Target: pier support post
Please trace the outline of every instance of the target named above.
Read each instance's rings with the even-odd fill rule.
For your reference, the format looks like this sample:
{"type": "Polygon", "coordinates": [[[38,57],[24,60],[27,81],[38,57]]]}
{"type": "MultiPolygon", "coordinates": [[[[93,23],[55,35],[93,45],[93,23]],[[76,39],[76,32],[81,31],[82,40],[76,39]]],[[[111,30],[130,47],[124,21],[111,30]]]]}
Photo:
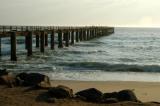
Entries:
{"type": "Polygon", "coordinates": [[[107,36],[108,36],[108,30],[104,29],[104,35],[107,36]]]}
{"type": "Polygon", "coordinates": [[[72,30],[71,33],[71,43],[73,46],[75,38],[74,35],[74,30],[72,30]]]}
{"type": "Polygon", "coordinates": [[[10,38],[11,40],[11,61],[17,61],[16,50],[16,32],[11,32],[10,38]]]}
{"type": "Polygon", "coordinates": [[[92,39],[94,35],[94,29],[92,28],[90,36],[90,39],[92,39]]]}
{"type": "Polygon", "coordinates": [[[63,33],[60,29],[58,32],[58,48],[63,48],[63,44],[62,37],[63,33]]]}
{"type": "Polygon", "coordinates": [[[79,30],[79,40],[82,41],[82,32],[83,31],[79,30]]]}
{"type": "Polygon", "coordinates": [[[86,39],[89,40],[89,29],[87,29],[86,32],[86,39]]]}
{"type": "Polygon", "coordinates": [[[77,28],[76,33],[76,42],[79,42],[79,30],[77,28]]]}
{"type": "Polygon", "coordinates": [[[104,36],[105,35],[104,30],[105,29],[101,29],[101,35],[104,36]]]}
{"type": "Polygon", "coordinates": [[[45,36],[45,46],[48,46],[48,33],[46,31],[45,36]]]}
{"type": "Polygon", "coordinates": [[[93,39],[94,35],[94,28],[92,28],[92,34],[91,38],[93,39]]]}
{"type": "Polygon", "coordinates": [[[102,29],[98,29],[99,36],[103,36],[102,31],[102,29]]]}
{"type": "Polygon", "coordinates": [[[69,43],[71,40],[71,31],[69,29],[68,33],[69,43]]]}
{"type": "Polygon", "coordinates": [[[36,33],[36,48],[39,48],[39,45],[40,41],[39,43],[40,36],[39,38],[39,33],[36,33]]]}
{"type": "Polygon", "coordinates": [[[88,38],[90,41],[91,37],[91,29],[89,29],[88,38]]]}
{"type": "Polygon", "coordinates": [[[80,38],[81,41],[85,40],[84,39],[83,30],[82,28],[80,32],[81,33],[80,38]]]}
{"type": "Polygon", "coordinates": [[[44,47],[44,41],[45,43],[44,38],[45,34],[44,31],[41,31],[40,40],[40,50],[43,54],[45,50],[44,47]]]}
{"type": "Polygon", "coordinates": [[[96,29],[94,27],[93,34],[93,38],[97,37],[96,33],[96,29]]]}
{"type": "Polygon", "coordinates": [[[25,34],[25,48],[27,51],[28,47],[27,40],[27,36],[25,34]]]}
{"type": "Polygon", "coordinates": [[[70,31],[66,31],[64,36],[65,38],[65,46],[68,47],[69,47],[69,37],[70,31]]]}
{"type": "Polygon", "coordinates": [[[27,51],[27,56],[31,56],[32,54],[32,33],[33,32],[29,31],[27,37],[27,46],[28,44],[27,51]]]}
{"type": "Polygon", "coordinates": [[[52,31],[51,34],[51,50],[54,50],[54,31],[52,31]]]}
{"type": "Polygon", "coordinates": [[[97,27],[95,30],[95,37],[99,37],[99,35],[97,31],[97,27]]]}
{"type": "Polygon", "coordinates": [[[1,36],[0,38],[0,56],[2,56],[2,52],[1,41],[1,36]]]}
{"type": "Polygon", "coordinates": [[[83,32],[83,38],[85,42],[86,40],[86,29],[84,29],[83,32]]]}

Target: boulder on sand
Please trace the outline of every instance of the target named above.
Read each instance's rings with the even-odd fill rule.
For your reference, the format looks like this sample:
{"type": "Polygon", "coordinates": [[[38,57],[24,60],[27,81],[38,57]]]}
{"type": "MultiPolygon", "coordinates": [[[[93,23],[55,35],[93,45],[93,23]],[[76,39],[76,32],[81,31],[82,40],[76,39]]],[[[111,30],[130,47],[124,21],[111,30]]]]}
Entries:
{"type": "Polygon", "coordinates": [[[102,97],[102,99],[117,98],[118,98],[118,92],[113,92],[111,93],[104,93],[102,97]]]}
{"type": "Polygon", "coordinates": [[[111,104],[114,103],[118,103],[119,101],[115,98],[105,98],[107,99],[103,99],[102,102],[103,103],[111,104]]]}
{"type": "Polygon", "coordinates": [[[102,96],[102,92],[94,88],[90,88],[85,90],[80,91],[75,94],[76,96],[81,97],[86,99],[86,101],[93,102],[101,102],[102,96]]]}
{"type": "Polygon", "coordinates": [[[8,75],[9,72],[7,72],[7,69],[0,69],[0,76],[7,75],[8,75]]]}
{"type": "Polygon", "coordinates": [[[137,98],[135,94],[132,90],[123,90],[119,92],[118,93],[118,99],[120,102],[123,101],[129,101],[136,102],[140,102],[137,98]]]}
{"type": "Polygon", "coordinates": [[[108,98],[110,103],[110,98],[112,102],[113,98],[117,99],[119,102],[129,101],[134,102],[140,102],[137,98],[135,94],[132,90],[121,90],[123,91],[108,93],[104,93],[102,97],[102,101],[107,101],[108,103],[108,98]]]}
{"type": "Polygon", "coordinates": [[[49,77],[45,75],[37,73],[21,73],[16,76],[16,81],[19,86],[36,86],[44,88],[46,87],[50,87],[51,86],[49,77]]]}
{"type": "Polygon", "coordinates": [[[63,99],[66,98],[72,98],[73,96],[73,90],[68,87],[62,85],[58,85],[60,86],[54,87],[48,90],[48,94],[49,94],[51,98],[63,99]]]}
{"type": "Polygon", "coordinates": [[[15,78],[12,74],[12,73],[7,72],[7,70],[6,69],[2,69],[1,71],[0,69],[0,84],[3,85],[8,85],[10,87],[14,87],[16,84],[15,78]]]}

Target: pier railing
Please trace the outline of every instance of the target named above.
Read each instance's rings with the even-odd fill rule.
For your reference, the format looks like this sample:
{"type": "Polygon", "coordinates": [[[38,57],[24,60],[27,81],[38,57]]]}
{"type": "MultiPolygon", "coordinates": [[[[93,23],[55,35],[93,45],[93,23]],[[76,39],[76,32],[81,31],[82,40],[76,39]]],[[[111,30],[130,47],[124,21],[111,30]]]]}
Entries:
{"type": "Polygon", "coordinates": [[[115,32],[113,27],[92,26],[82,27],[80,26],[76,27],[58,26],[2,26],[1,24],[0,29],[0,57],[1,55],[1,38],[6,37],[10,37],[11,44],[10,42],[11,48],[11,61],[17,61],[16,48],[17,43],[16,42],[17,39],[15,38],[18,36],[24,36],[25,38],[25,43],[24,41],[25,47],[25,48],[27,51],[27,56],[31,56],[33,52],[32,51],[32,41],[33,35],[35,35],[36,41],[36,48],[40,48],[40,52],[45,52],[45,47],[48,46],[48,35],[50,35],[50,46],[52,50],[54,50],[55,44],[55,35],[57,32],[58,36],[58,48],[63,48],[64,46],[69,47],[69,45],[73,45],[76,42],[91,40],[91,39],[103,36],[107,36],[115,32]]]}

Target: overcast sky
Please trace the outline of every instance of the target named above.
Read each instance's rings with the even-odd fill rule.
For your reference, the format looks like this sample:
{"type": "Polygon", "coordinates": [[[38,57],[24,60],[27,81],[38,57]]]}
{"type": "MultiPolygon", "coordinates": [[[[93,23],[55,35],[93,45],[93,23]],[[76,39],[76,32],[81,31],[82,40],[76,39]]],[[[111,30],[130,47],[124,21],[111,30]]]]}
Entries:
{"type": "Polygon", "coordinates": [[[160,25],[160,0],[0,0],[0,24],[3,25],[57,25],[95,25],[124,26],[128,26],[149,27],[159,27],[160,25]]]}

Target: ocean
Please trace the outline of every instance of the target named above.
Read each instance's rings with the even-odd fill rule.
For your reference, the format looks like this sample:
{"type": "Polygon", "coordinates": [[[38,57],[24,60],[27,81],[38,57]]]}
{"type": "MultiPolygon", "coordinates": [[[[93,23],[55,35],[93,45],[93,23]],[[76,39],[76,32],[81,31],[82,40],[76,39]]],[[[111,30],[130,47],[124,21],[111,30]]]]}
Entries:
{"type": "Polygon", "coordinates": [[[90,81],[131,81],[154,82],[160,82],[160,56],[159,58],[160,50],[160,28],[115,28],[115,33],[109,36],[105,36],[100,38],[92,39],[94,40],[80,42],[73,45],[68,48],[58,49],[56,44],[55,50],[50,50],[50,47],[46,47],[44,54],[39,52],[40,50],[35,47],[35,39],[33,39],[33,56],[28,57],[24,45],[24,37],[18,37],[17,44],[17,52],[18,62],[10,62],[10,38],[2,38],[2,55],[4,55],[0,57],[0,68],[6,68],[14,73],[27,72],[36,72],[45,74],[49,76],[53,80],[67,80],[90,81]]]}

